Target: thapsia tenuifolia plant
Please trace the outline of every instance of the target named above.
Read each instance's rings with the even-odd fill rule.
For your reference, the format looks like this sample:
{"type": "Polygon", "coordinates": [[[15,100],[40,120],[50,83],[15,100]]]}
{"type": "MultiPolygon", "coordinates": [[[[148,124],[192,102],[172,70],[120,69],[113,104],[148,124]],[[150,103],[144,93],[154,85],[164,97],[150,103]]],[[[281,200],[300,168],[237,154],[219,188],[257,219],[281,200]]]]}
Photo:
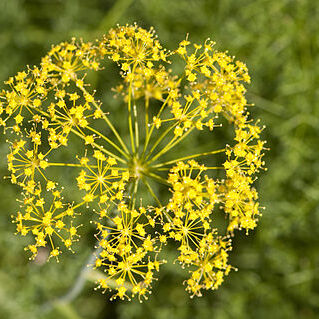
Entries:
{"type": "Polygon", "coordinates": [[[227,261],[231,246],[231,237],[236,229],[255,229],[259,214],[258,193],[252,186],[256,174],[264,164],[262,160],[264,143],[260,138],[261,127],[248,114],[244,83],[251,82],[245,64],[214,48],[214,43],[208,39],[203,45],[192,44],[186,39],[172,52],[162,47],[152,29],[148,31],[135,25],[117,27],[95,43],[72,40],[54,46],[37,67],[29,68],[6,81],[7,88],[0,93],[0,123],[7,135],[10,149],[7,159],[12,182],[22,188],[19,211],[13,218],[18,233],[33,240],[27,247],[34,259],[40,247],[50,246],[50,257],[58,258],[64,248],[72,250],[72,244],[79,239],[77,217],[85,206],[96,213],[86,219],[96,225],[99,250],[94,266],[105,271],[98,283],[98,288],[114,290],[113,298],[147,297],[155,274],[165,261],[160,258],[161,249],[169,241],[174,242],[178,252],[178,262],[190,273],[185,285],[190,294],[200,296],[203,289],[217,289],[232,268],[227,261]],[[86,81],[86,72],[102,70],[106,58],[114,61],[119,66],[121,83],[114,88],[116,95],[121,97],[123,106],[116,111],[127,124],[129,133],[119,131],[119,125],[113,121],[107,105],[103,105],[96,97],[96,93],[86,81]],[[181,155],[182,144],[192,135],[211,132],[210,145],[214,145],[214,133],[218,130],[233,130],[233,139],[219,150],[208,145],[203,153],[194,153],[187,147],[181,155]],[[75,182],[82,193],[82,201],[65,202],[62,191],[71,196],[63,186],[60,178],[65,168],[77,170],[75,182]],[[68,162],[56,162],[60,152],[65,153],[75,137],[83,144],[76,154],[68,151],[68,162]],[[215,215],[221,211],[227,220],[227,234],[216,228],[215,215]],[[179,57],[185,66],[182,74],[176,75],[167,67],[176,62],[179,57]]]}

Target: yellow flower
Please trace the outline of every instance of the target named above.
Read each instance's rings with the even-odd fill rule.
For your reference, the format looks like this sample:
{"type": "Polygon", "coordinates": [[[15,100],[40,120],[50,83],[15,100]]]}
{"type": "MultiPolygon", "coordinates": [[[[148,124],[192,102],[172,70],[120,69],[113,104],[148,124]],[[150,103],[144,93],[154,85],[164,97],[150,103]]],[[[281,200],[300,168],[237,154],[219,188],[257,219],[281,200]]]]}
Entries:
{"type": "Polygon", "coordinates": [[[70,219],[76,219],[79,207],[86,206],[96,213],[94,222],[101,251],[96,258],[95,267],[106,272],[98,281],[101,290],[113,290],[113,298],[147,298],[156,274],[165,260],[157,259],[165,244],[171,240],[178,252],[177,261],[190,272],[185,282],[187,291],[200,297],[203,290],[216,290],[232,268],[228,263],[228,255],[231,249],[230,234],[235,235],[237,229],[251,230],[256,227],[260,213],[257,190],[253,186],[257,174],[263,167],[264,143],[260,136],[263,128],[249,116],[245,84],[251,82],[246,65],[223,52],[216,50],[212,41],[192,45],[188,38],[180,42],[176,50],[170,51],[162,46],[153,29],[146,30],[135,25],[117,26],[96,43],[73,40],[54,45],[38,66],[19,73],[6,82],[7,89],[0,91],[0,124],[8,135],[10,150],[7,160],[12,182],[23,189],[22,207],[14,218],[19,235],[33,237],[33,242],[25,248],[35,257],[39,247],[51,246],[50,257],[59,258],[64,247],[71,249],[73,242],[79,239],[77,228],[70,219]],[[119,131],[110,108],[99,101],[100,92],[95,91],[87,81],[86,71],[103,71],[105,59],[115,62],[122,79],[113,90],[124,106],[114,111],[119,113],[116,118],[127,123],[127,131],[119,131]],[[234,138],[219,149],[213,149],[216,130],[232,130],[234,138]],[[184,65],[182,73],[175,74],[168,66],[176,61],[169,58],[175,55],[184,65]],[[226,215],[227,231],[217,228],[216,213],[226,215]],[[195,136],[208,135],[207,144],[201,146],[202,151],[198,154],[195,136]],[[68,189],[65,193],[72,204],[66,204],[59,190],[64,188],[68,189]],[[72,183],[78,186],[78,193],[69,188],[72,183]],[[65,184],[67,176],[75,176],[65,184]]]}
{"type": "Polygon", "coordinates": [[[60,192],[56,191],[45,194],[39,186],[34,192],[34,194],[25,193],[23,201],[21,201],[21,209],[13,219],[13,220],[16,225],[17,232],[24,236],[29,233],[33,235],[35,242],[33,245],[29,245],[26,249],[31,251],[32,255],[32,259],[36,257],[39,247],[47,245],[51,246],[51,251],[50,256],[57,258],[60,253],[59,247],[54,244],[56,240],[61,241],[69,249],[74,241],[76,240],[77,234],[72,230],[77,228],[71,225],[73,223],[66,224],[67,218],[69,216],[67,207],[71,208],[71,205],[63,203],[60,192]]]}

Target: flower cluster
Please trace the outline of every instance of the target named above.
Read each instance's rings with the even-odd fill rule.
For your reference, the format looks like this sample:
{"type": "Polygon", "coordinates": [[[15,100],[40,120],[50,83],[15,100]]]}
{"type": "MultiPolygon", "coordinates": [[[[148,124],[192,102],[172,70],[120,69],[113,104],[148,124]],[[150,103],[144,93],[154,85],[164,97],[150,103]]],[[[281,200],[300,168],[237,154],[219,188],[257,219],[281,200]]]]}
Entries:
{"type": "Polygon", "coordinates": [[[95,212],[86,218],[92,222],[81,229],[96,226],[97,254],[94,266],[97,271],[102,270],[97,286],[104,291],[114,290],[113,298],[148,297],[156,274],[166,261],[159,256],[169,241],[177,248],[177,260],[190,276],[184,282],[191,296],[201,296],[203,290],[217,289],[233,267],[228,262],[232,238],[238,229],[253,230],[260,215],[257,190],[253,187],[257,172],[264,167],[263,156],[265,142],[259,137],[263,128],[249,117],[244,84],[251,82],[246,66],[225,53],[216,50],[212,41],[208,39],[202,44],[192,44],[186,37],[175,50],[170,51],[162,47],[153,29],[146,30],[134,25],[116,27],[95,43],[73,40],[54,46],[35,68],[30,67],[6,81],[7,88],[0,91],[0,124],[7,136],[9,145],[8,164],[11,181],[22,189],[21,208],[13,218],[18,233],[34,240],[27,248],[35,259],[39,247],[50,247],[50,257],[59,257],[64,248],[74,251],[73,242],[79,239],[77,217],[81,211],[95,212]],[[91,89],[86,73],[103,71],[107,63],[118,64],[120,76],[113,90],[121,98],[118,112],[127,123],[127,129],[113,122],[109,108],[98,99],[99,93],[91,89]],[[195,151],[189,149],[186,142],[190,137],[197,138],[225,128],[233,132],[233,140],[222,144],[219,139],[195,151]],[[61,193],[68,175],[79,189],[79,195],[64,190],[65,201],[61,193]],[[168,67],[172,63],[181,63],[184,71],[177,75],[168,67]],[[213,149],[211,145],[220,143],[222,147],[213,149]],[[220,225],[224,219],[225,231],[220,225]]]}
{"type": "Polygon", "coordinates": [[[157,245],[159,241],[154,234],[155,221],[149,217],[147,210],[143,207],[139,207],[139,209],[131,209],[123,202],[118,202],[117,207],[119,213],[114,217],[104,209],[99,213],[101,218],[106,218],[110,221],[107,225],[97,222],[97,228],[99,231],[99,244],[102,250],[95,263],[96,268],[103,267],[107,277],[99,280],[99,288],[106,289],[110,288],[115,280],[117,293],[114,297],[118,296],[121,298],[127,296],[126,291],[131,290],[132,296],[136,295],[147,298],[146,294],[150,288],[151,284],[154,279],[153,275],[155,271],[159,271],[159,266],[166,261],[158,261],[156,253],[161,249],[157,245]]]}
{"type": "Polygon", "coordinates": [[[70,249],[73,242],[78,239],[77,227],[73,226],[72,221],[68,226],[64,221],[73,217],[75,217],[75,208],[70,204],[63,203],[63,198],[60,191],[57,190],[48,192],[50,194],[44,194],[39,185],[33,192],[33,194],[27,193],[23,194],[24,198],[21,202],[21,210],[13,218],[13,222],[17,224],[17,232],[24,236],[31,232],[35,242],[27,246],[26,249],[32,253],[32,258],[34,258],[37,254],[39,247],[51,246],[50,257],[57,257],[61,252],[59,247],[54,244],[55,239],[59,241],[67,248],[70,249]]]}
{"type": "Polygon", "coordinates": [[[98,193],[99,203],[104,203],[109,200],[113,201],[116,199],[121,200],[123,197],[123,193],[126,183],[129,179],[129,175],[128,171],[119,172],[118,168],[114,166],[118,162],[112,157],[107,157],[100,151],[94,151],[93,157],[96,161],[96,165],[89,165],[89,158],[85,156],[80,159],[80,162],[84,169],[81,170],[77,179],[77,183],[80,190],[84,190],[88,193],[82,198],[86,202],[92,202],[98,193]]]}
{"type": "Polygon", "coordinates": [[[167,207],[167,221],[163,227],[164,232],[167,232],[169,237],[173,239],[179,243],[179,253],[178,260],[183,265],[191,268],[191,275],[190,279],[186,281],[187,285],[186,289],[194,295],[201,295],[201,289],[216,289],[223,281],[223,277],[229,273],[231,266],[227,264],[228,256],[228,250],[230,250],[230,242],[229,238],[218,235],[217,229],[212,228],[212,222],[214,210],[217,203],[221,202],[221,197],[218,191],[218,185],[214,180],[206,175],[202,178],[202,174],[207,168],[203,165],[199,165],[194,159],[187,162],[189,163],[178,162],[176,166],[171,169],[168,180],[172,185],[173,195],[167,207]]]}

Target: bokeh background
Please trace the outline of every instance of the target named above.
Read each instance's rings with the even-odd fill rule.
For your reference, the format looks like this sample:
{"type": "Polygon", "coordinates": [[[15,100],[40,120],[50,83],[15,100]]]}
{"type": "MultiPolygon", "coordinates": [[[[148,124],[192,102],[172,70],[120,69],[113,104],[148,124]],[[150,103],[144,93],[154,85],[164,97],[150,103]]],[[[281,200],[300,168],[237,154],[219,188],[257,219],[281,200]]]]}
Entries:
{"type": "MultiPolygon", "coordinates": [[[[260,192],[262,206],[266,207],[258,228],[248,236],[240,234],[234,245],[231,262],[239,268],[239,272],[232,272],[218,292],[207,292],[203,298],[190,299],[180,282],[184,279],[175,266],[165,266],[149,301],[140,304],[137,299],[131,302],[108,302],[109,297],[93,290],[94,284],[92,276],[84,276],[83,286],[72,290],[85,262],[92,252],[92,241],[82,245],[80,254],[63,257],[59,263],[29,262],[23,250],[24,240],[15,236],[10,215],[16,211],[18,190],[7,180],[0,181],[0,319],[36,318],[96,319],[175,318],[181,319],[274,318],[319,318],[319,88],[319,2],[311,0],[118,0],[0,0],[0,82],[27,66],[37,64],[51,45],[75,36],[90,40],[100,36],[117,23],[123,24],[136,22],[146,28],[154,26],[163,44],[172,49],[189,33],[192,41],[201,42],[208,37],[214,39],[221,50],[229,49],[230,54],[247,63],[252,77],[252,84],[248,90],[248,100],[256,105],[252,113],[267,125],[264,135],[270,149],[266,156],[268,171],[261,174],[257,187],[260,192]]],[[[0,154],[0,177],[6,176],[6,146],[1,135],[0,154]]],[[[102,79],[96,78],[97,85],[102,86],[102,79]]]]}

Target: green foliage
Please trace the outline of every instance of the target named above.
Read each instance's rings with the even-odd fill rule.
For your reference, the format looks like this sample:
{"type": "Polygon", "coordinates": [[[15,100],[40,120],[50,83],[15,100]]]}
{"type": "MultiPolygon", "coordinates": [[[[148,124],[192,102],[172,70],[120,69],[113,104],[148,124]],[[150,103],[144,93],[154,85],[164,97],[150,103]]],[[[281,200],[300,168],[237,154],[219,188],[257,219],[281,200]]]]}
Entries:
{"type": "MultiPolygon", "coordinates": [[[[125,319],[154,318],[201,318],[317,318],[319,307],[318,249],[319,245],[319,164],[318,160],[319,116],[318,97],[319,75],[318,32],[319,6],[316,1],[304,0],[297,1],[281,0],[182,0],[178,1],[160,0],[115,1],[92,0],[47,1],[43,0],[0,0],[0,79],[5,80],[28,64],[36,64],[53,43],[68,39],[74,35],[89,39],[100,35],[115,23],[130,23],[136,21],[143,27],[154,26],[166,47],[172,48],[189,33],[192,40],[200,42],[209,37],[216,41],[219,49],[225,49],[247,63],[252,77],[252,85],[249,89],[249,101],[255,104],[254,117],[260,117],[267,127],[264,133],[270,149],[266,157],[268,171],[261,175],[258,185],[262,203],[267,208],[256,231],[247,237],[244,233],[236,240],[232,254],[232,262],[240,271],[232,273],[221,288],[198,299],[190,299],[180,283],[183,279],[181,272],[168,265],[164,266],[165,273],[160,278],[149,301],[140,304],[136,301],[130,302],[109,302],[108,297],[92,291],[93,284],[88,281],[80,296],[70,303],[46,304],[66,293],[75,281],[93,246],[93,235],[80,243],[78,255],[64,256],[59,264],[54,263],[29,262],[23,250],[24,240],[13,235],[14,227],[10,221],[10,215],[17,210],[16,198],[18,190],[6,180],[0,183],[1,202],[0,237],[0,318],[121,318],[125,319]]],[[[0,176],[6,175],[5,155],[7,150],[5,144],[0,143],[0,176]]],[[[110,86],[103,78],[95,78],[97,87],[110,86]]],[[[107,93],[103,98],[108,101],[112,93],[107,93]]],[[[168,254],[167,259],[175,259],[168,254]]]]}

